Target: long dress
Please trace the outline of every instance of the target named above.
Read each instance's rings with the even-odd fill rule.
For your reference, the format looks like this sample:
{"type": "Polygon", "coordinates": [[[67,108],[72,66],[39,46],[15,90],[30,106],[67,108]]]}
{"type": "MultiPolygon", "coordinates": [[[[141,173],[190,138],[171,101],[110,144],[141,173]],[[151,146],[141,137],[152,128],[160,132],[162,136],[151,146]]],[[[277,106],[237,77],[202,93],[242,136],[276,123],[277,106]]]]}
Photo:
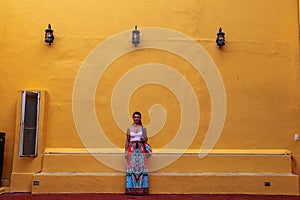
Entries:
{"type": "Polygon", "coordinates": [[[126,185],[125,194],[136,195],[144,195],[148,194],[148,177],[147,162],[146,157],[145,146],[142,142],[138,141],[133,141],[135,142],[130,142],[128,147],[127,150],[127,158],[126,179],[126,185]]]}

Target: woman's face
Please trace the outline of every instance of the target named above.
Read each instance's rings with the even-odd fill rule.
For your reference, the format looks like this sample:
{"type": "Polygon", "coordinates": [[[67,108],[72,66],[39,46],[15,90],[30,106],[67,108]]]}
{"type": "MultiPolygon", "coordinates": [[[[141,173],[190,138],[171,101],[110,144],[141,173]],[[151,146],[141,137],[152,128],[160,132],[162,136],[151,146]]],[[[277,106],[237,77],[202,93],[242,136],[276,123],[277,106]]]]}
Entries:
{"type": "Polygon", "coordinates": [[[133,117],[133,121],[135,124],[139,124],[141,119],[141,117],[137,114],[136,113],[133,117]]]}

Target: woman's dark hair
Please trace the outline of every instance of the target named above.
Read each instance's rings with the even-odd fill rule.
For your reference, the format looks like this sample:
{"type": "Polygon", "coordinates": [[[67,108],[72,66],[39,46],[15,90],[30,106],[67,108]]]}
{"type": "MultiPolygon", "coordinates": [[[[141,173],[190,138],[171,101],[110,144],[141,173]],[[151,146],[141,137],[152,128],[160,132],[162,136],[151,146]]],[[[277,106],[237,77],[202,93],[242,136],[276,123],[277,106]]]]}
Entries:
{"type": "Polygon", "coordinates": [[[139,125],[143,126],[142,125],[141,117],[142,119],[142,117],[140,112],[137,111],[133,113],[132,117],[134,117],[134,115],[139,115],[140,119],[139,121],[139,125]]]}

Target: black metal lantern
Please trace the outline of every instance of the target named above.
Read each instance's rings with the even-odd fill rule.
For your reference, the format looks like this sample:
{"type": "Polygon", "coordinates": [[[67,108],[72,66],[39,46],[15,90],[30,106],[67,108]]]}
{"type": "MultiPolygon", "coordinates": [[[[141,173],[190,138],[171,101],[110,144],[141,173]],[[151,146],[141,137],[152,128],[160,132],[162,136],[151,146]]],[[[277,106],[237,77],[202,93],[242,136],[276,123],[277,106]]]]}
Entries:
{"type": "Polygon", "coordinates": [[[219,31],[217,34],[216,42],[219,47],[220,48],[225,45],[225,34],[226,33],[222,32],[222,28],[220,26],[219,31]]]}
{"type": "Polygon", "coordinates": [[[51,29],[51,25],[49,24],[47,29],[45,31],[45,42],[49,44],[50,46],[51,44],[52,43],[54,39],[53,30],[51,29]]]}
{"type": "Polygon", "coordinates": [[[140,42],[140,32],[137,28],[137,24],[135,27],[135,30],[132,31],[132,44],[136,45],[135,46],[139,44],[140,42]]]}

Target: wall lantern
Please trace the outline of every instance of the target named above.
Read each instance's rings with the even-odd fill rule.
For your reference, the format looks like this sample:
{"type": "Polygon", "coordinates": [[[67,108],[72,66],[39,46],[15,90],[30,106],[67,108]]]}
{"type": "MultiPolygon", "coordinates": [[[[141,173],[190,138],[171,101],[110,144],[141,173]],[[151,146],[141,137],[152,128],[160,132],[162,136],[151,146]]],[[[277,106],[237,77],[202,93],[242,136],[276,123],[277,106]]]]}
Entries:
{"type": "Polygon", "coordinates": [[[51,44],[52,43],[54,39],[53,30],[51,29],[51,25],[49,24],[47,29],[45,31],[45,42],[49,44],[50,46],[51,44]]]}
{"type": "Polygon", "coordinates": [[[132,44],[136,45],[135,46],[139,44],[140,42],[140,32],[137,28],[137,24],[135,27],[135,30],[132,31],[132,44]]]}
{"type": "Polygon", "coordinates": [[[222,28],[220,26],[219,31],[217,34],[216,42],[219,47],[220,48],[225,45],[225,34],[226,33],[222,32],[222,28]]]}

